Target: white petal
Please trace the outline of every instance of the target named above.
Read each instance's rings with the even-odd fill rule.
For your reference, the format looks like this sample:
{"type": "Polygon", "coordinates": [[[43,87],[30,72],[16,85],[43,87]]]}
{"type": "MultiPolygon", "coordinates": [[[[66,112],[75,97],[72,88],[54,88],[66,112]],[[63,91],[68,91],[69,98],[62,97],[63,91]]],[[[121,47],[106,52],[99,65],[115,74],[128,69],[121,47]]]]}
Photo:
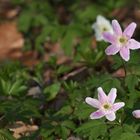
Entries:
{"type": "Polygon", "coordinates": [[[99,41],[103,40],[103,32],[106,32],[103,30],[105,27],[106,31],[107,32],[113,33],[113,30],[111,25],[109,21],[110,20],[108,20],[104,17],[100,15],[98,15],[96,19],[96,22],[92,25],[92,29],[94,29],[95,33],[96,40],[99,41]]]}
{"type": "Polygon", "coordinates": [[[113,44],[116,42],[116,37],[112,34],[109,32],[104,32],[102,35],[104,40],[113,44]]]}
{"type": "Polygon", "coordinates": [[[87,97],[85,100],[86,103],[96,108],[99,108],[100,106],[100,102],[97,100],[90,97],[87,97]]]}
{"type": "Polygon", "coordinates": [[[129,24],[125,29],[123,33],[123,35],[128,36],[126,37],[131,38],[134,32],[136,27],[136,23],[133,22],[129,24]]]}
{"type": "Polygon", "coordinates": [[[120,26],[120,25],[117,20],[112,20],[112,24],[113,30],[114,31],[116,35],[122,35],[122,30],[120,26]]]}
{"type": "Polygon", "coordinates": [[[112,25],[111,25],[109,20],[104,17],[100,15],[98,15],[97,18],[97,22],[95,23],[97,23],[99,27],[104,27],[109,30],[106,30],[111,33],[113,33],[113,30],[112,25]]]}
{"type": "Polygon", "coordinates": [[[93,30],[97,29],[97,23],[95,23],[92,25],[92,29],[95,29],[93,30]]]}
{"type": "Polygon", "coordinates": [[[97,119],[101,118],[105,115],[104,112],[100,111],[102,110],[98,110],[95,112],[91,113],[90,118],[93,119],[97,119]]]}
{"type": "Polygon", "coordinates": [[[133,116],[136,118],[140,118],[140,110],[136,110],[132,112],[133,116]]]}
{"type": "Polygon", "coordinates": [[[117,89],[116,88],[112,88],[109,93],[108,96],[108,98],[109,102],[113,104],[116,98],[117,94],[116,95],[117,89]]]}
{"type": "Polygon", "coordinates": [[[112,112],[110,113],[105,115],[108,120],[110,121],[114,121],[116,118],[116,116],[114,112],[112,112]]]}
{"type": "Polygon", "coordinates": [[[130,58],[130,51],[128,47],[123,46],[120,51],[120,54],[122,58],[126,61],[128,61],[130,58]]]}
{"type": "Polygon", "coordinates": [[[103,87],[100,87],[97,89],[98,93],[98,97],[99,101],[101,104],[107,101],[107,97],[105,93],[102,88],[103,87]]]}
{"type": "Polygon", "coordinates": [[[100,29],[98,25],[96,24],[98,23],[94,23],[92,26],[92,29],[94,29],[95,33],[96,40],[99,41],[103,40],[103,37],[100,29]]]}
{"type": "Polygon", "coordinates": [[[137,41],[133,39],[131,39],[130,38],[129,43],[128,45],[129,49],[136,50],[134,49],[139,49],[140,47],[140,42],[137,41]]]}
{"type": "Polygon", "coordinates": [[[115,112],[126,105],[125,104],[124,102],[120,102],[113,104],[113,105],[112,109],[113,107],[113,111],[115,111],[115,112]]]}
{"type": "Polygon", "coordinates": [[[106,18],[101,15],[98,15],[97,18],[97,24],[102,24],[102,26],[105,22],[105,24],[109,22],[106,18]]]}
{"type": "Polygon", "coordinates": [[[111,45],[107,47],[105,51],[106,54],[109,55],[113,55],[117,54],[120,50],[120,47],[112,45],[111,45]]]}

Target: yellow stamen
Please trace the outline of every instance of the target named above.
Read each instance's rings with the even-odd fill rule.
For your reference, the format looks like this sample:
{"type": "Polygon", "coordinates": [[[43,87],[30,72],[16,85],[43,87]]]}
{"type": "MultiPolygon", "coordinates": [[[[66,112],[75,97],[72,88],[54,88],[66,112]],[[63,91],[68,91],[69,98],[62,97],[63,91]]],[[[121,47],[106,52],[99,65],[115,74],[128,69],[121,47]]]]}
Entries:
{"type": "Polygon", "coordinates": [[[105,104],[103,105],[104,109],[110,109],[112,107],[108,104],[105,104]]]}
{"type": "Polygon", "coordinates": [[[107,31],[108,29],[105,27],[102,28],[103,31],[107,31]]]}
{"type": "Polygon", "coordinates": [[[121,44],[126,44],[127,42],[127,38],[123,36],[122,36],[118,39],[121,44]]]}

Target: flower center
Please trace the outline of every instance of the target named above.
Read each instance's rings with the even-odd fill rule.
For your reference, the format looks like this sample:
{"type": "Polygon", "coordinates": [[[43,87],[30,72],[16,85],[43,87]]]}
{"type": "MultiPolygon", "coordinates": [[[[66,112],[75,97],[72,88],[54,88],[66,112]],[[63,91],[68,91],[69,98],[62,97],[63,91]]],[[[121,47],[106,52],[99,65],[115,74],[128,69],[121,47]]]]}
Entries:
{"type": "Polygon", "coordinates": [[[118,39],[118,40],[120,44],[126,45],[125,44],[127,43],[128,39],[126,37],[122,36],[118,39]]]}
{"type": "Polygon", "coordinates": [[[103,27],[102,30],[104,32],[109,30],[105,27],[103,27]]]}
{"type": "Polygon", "coordinates": [[[104,104],[103,107],[105,110],[109,110],[111,107],[111,105],[109,104],[104,104]]]}

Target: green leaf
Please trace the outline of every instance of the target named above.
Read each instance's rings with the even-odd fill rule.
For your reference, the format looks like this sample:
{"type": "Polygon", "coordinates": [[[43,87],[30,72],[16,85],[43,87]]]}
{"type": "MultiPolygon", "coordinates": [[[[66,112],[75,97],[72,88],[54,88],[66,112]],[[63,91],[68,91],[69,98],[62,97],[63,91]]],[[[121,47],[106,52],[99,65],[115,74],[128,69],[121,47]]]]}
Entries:
{"type": "Polygon", "coordinates": [[[46,129],[42,128],[41,127],[40,134],[42,137],[47,138],[51,135],[52,135],[52,134],[54,130],[53,128],[51,129],[52,128],[47,129],[46,127],[46,129]]]}
{"type": "Polygon", "coordinates": [[[107,129],[106,124],[103,122],[97,120],[93,120],[88,122],[87,122],[83,124],[78,128],[75,130],[75,132],[82,135],[86,137],[90,137],[90,140],[92,138],[94,140],[98,139],[97,138],[97,137],[102,136],[104,136],[105,132],[106,134],[107,129]]]}
{"type": "Polygon", "coordinates": [[[66,139],[70,133],[70,130],[68,128],[61,126],[61,130],[60,135],[63,139],[66,139]]]}
{"type": "Polygon", "coordinates": [[[0,88],[2,93],[6,95],[12,95],[13,96],[14,95],[19,96],[20,94],[21,93],[27,89],[27,88],[24,84],[23,86],[23,81],[21,80],[20,79],[14,82],[12,81],[7,81],[3,79],[0,79],[0,88]]]}
{"type": "Polygon", "coordinates": [[[16,140],[8,131],[0,129],[0,140],[16,140]]]}
{"type": "Polygon", "coordinates": [[[137,76],[133,74],[129,75],[128,74],[126,78],[125,79],[125,85],[128,87],[129,91],[134,91],[136,85],[138,85],[138,81],[139,83],[137,76]]]}
{"type": "Polygon", "coordinates": [[[135,133],[126,132],[124,133],[120,136],[119,140],[140,140],[140,137],[135,133]]]}
{"type": "Polygon", "coordinates": [[[68,128],[72,130],[74,130],[76,126],[75,125],[72,121],[68,120],[64,121],[63,121],[61,125],[64,127],[68,128]]]}
{"type": "Polygon", "coordinates": [[[72,113],[73,109],[72,110],[71,106],[67,105],[66,107],[66,105],[62,107],[55,115],[67,115],[72,113]]]}
{"type": "Polygon", "coordinates": [[[117,126],[112,129],[111,130],[110,134],[111,140],[118,140],[118,135],[119,137],[122,132],[123,132],[123,128],[119,126],[117,126]]]}
{"type": "Polygon", "coordinates": [[[64,50],[66,55],[71,56],[73,52],[73,47],[74,43],[75,33],[74,31],[68,30],[61,43],[62,47],[64,50]]]}
{"type": "Polygon", "coordinates": [[[33,17],[32,19],[33,16],[31,12],[29,11],[23,11],[20,16],[18,20],[19,30],[24,31],[22,32],[27,32],[29,30],[33,17]]]}
{"type": "Polygon", "coordinates": [[[94,108],[84,103],[79,103],[76,108],[74,114],[80,119],[84,119],[89,118],[90,113],[94,111],[94,108]]]}
{"type": "Polygon", "coordinates": [[[84,23],[90,20],[93,21],[93,19],[95,19],[98,14],[101,13],[102,10],[98,7],[99,6],[95,4],[93,5],[89,5],[83,9],[77,10],[76,9],[77,18],[80,18],[78,19],[82,21],[80,22],[84,22],[84,23]]]}
{"type": "Polygon", "coordinates": [[[57,70],[57,74],[62,74],[69,71],[71,68],[69,66],[65,66],[64,65],[60,66],[57,70]]]}
{"type": "Polygon", "coordinates": [[[60,89],[61,85],[60,83],[54,83],[54,84],[49,86],[44,89],[44,93],[47,97],[47,101],[49,101],[55,98],[58,93],[60,89]]]}

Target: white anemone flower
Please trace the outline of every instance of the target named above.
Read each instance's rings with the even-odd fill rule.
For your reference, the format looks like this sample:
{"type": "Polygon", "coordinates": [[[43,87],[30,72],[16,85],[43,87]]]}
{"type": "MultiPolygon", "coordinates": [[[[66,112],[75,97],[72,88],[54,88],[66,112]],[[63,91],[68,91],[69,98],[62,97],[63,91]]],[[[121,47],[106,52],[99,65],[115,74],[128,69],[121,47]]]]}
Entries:
{"type": "Polygon", "coordinates": [[[108,20],[104,17],[100,15],[98,15],[96,19],[96,22],[92,25],[92,29],[94,29],[95,33],[96,40],[99,41],[103,40],[103,34],[104,32],[108,32],[113,34],[113,32],[112,25],[111,25],[109,20],[108,20]]]}

